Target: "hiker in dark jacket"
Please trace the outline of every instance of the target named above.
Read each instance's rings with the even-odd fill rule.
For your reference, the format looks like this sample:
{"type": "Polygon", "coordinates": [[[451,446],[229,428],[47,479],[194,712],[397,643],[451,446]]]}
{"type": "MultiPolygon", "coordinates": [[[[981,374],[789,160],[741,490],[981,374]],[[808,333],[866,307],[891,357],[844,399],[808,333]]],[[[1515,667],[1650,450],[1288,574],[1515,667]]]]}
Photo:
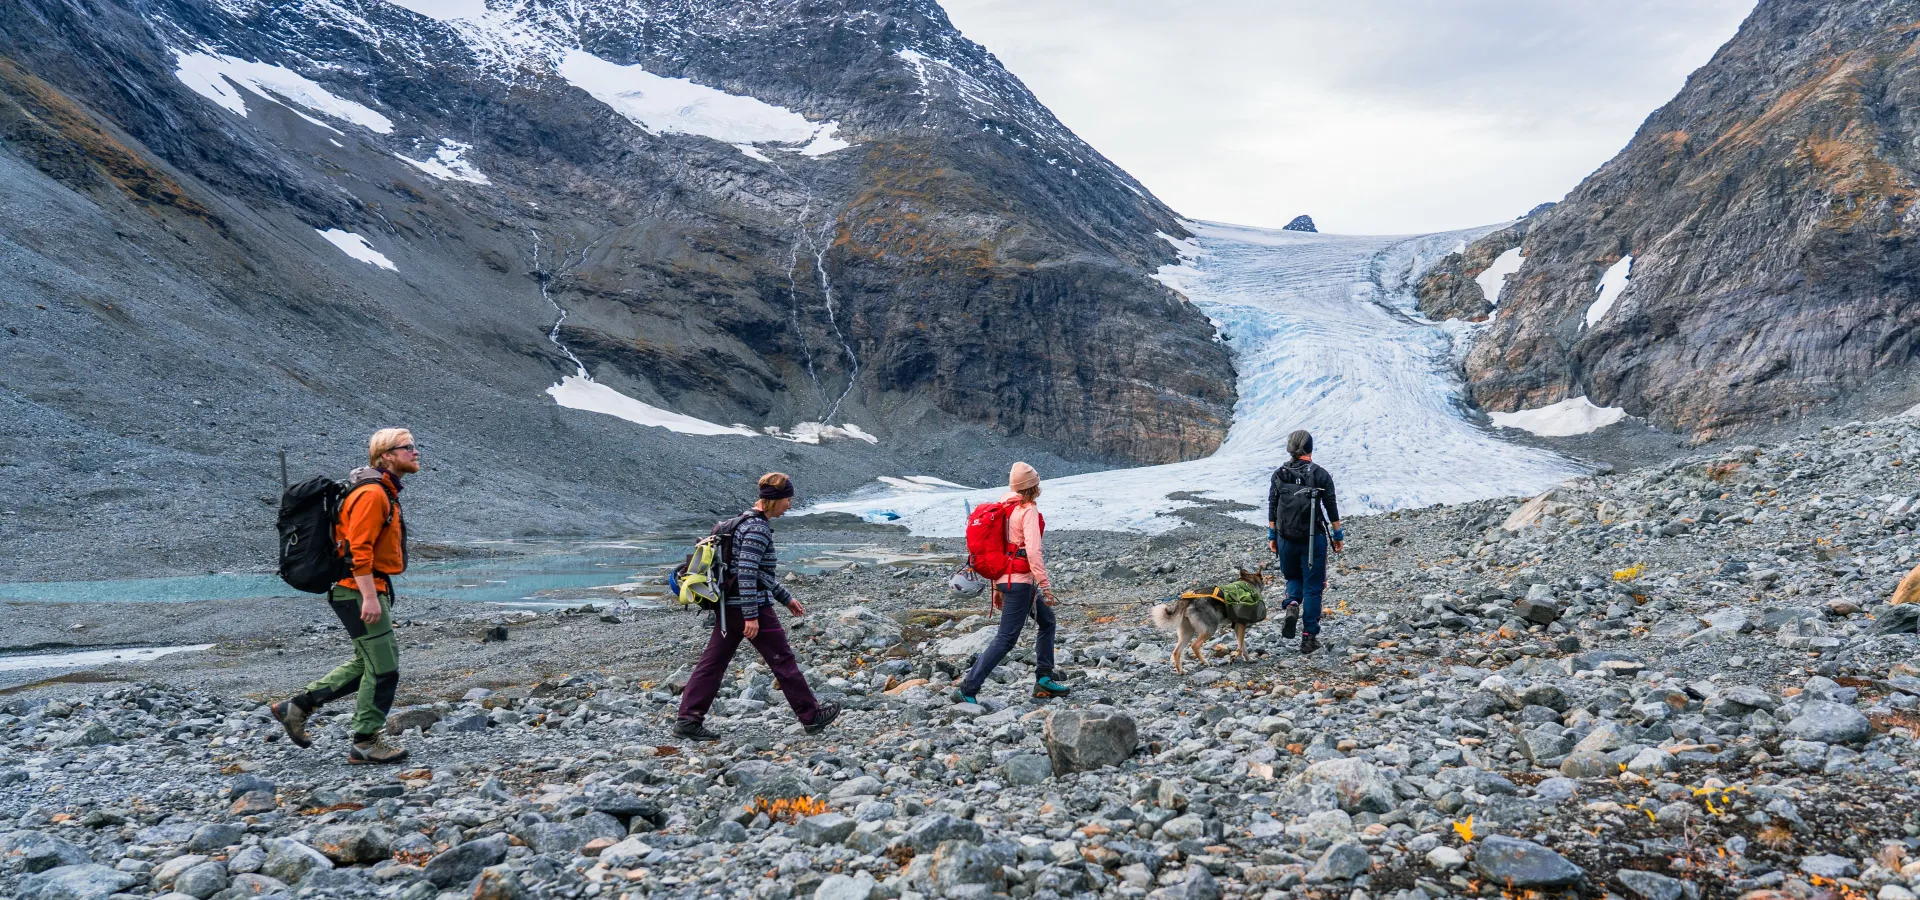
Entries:
{"type": "Polygon", "coordinates": [[[324,703],[351,695],[356,697],[349,763],[393,764],[404,760],[408,752],[385,742],[381,735],[395,699],[399,675],[399,651],[390,616],[394,597],[391,577],[406,570],[406,528],[398,498],[402,488],[402,477],[419,471],[420,453],[409,430],[391,427],[377,432],[369,440],[369,467],[355,469],[347,479],[352,486],[341,505],[336,538],[351,556],[352,575],[331,588],[329,603],[353,643],[354,656],[292,698],[269,707],[295,745],[308,748],[312,742],[305,728],[308,717],[324,703]]]}
{"type": "Polygon", "coordinates": [[[1269,497],[1269,549],[1278,555],[1287,586],[1282,635],[1289,640],[1296,635],[1296,622],[1303,626],[1300,651],[1309,654],[1320,648],[1318,638],[1326,578],[1328,550],[1343,552],[1344,539],[1332,475],[1312,461],[1312,435],[1299,429],[1288,437],[1288,451],[1292,459],[1271,476],[1269,497]]]}
{"type": "Polygon", "coordinates": [[[780,583],[776,574],[776,557],[770,520],[788,512],[795,494],[790,477],[782,473],[768,473],[758,481],[759,500],[736,525],[730,540],[730,568],[737,580],[737,592],[728,592],[722,609],[715,613],[715,624],[708,643],[683,691],[674,733],[695,740],[718,740],[720,735],[704,727],[704,720],[716,697],[726,670],[743,639],[752,643],[774,675],[775,681],[808,734],[820,732],[836,719],[841,710],[836,703],[818,703],[806,681],[773,606],[777,601],[795,616],[805,615],[805,609],[780,583]]]}

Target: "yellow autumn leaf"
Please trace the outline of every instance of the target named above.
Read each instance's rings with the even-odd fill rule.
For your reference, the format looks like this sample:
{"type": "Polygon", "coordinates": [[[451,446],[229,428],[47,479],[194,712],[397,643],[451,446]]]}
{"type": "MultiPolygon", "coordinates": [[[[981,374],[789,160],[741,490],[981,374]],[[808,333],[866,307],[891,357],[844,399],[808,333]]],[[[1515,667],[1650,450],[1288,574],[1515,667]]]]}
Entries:
{"type": "Polygon", "coordinates": [[[1464,842],[1471,842],[1474,838],[1474,831],[1472,826],[1473,816],[1469,815],[1464,823],[1460,822],[1455,822],[1452,827],[1455,832],[1461,837],[1464,842]]]}

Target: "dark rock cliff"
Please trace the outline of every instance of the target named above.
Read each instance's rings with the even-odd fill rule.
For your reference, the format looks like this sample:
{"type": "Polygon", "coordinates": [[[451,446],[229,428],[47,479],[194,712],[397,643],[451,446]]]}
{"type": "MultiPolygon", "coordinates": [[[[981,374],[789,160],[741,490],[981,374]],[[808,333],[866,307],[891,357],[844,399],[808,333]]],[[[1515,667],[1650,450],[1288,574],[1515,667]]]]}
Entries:
{"type": "Polygon", "coordinates": [[[1525,240],[1525,264],[1509,283],[1499,312],[1465,361],[1474,401],[1492,411],[1534,408],[1577,394],[1699,437],[1792,418],[1840,401],[1884,408],[1913,400],[1915,327],[1920,321],[1920,252],[1914,243],[1916,174],[1920,153],[1920,36],[1912,3],[1763,0],[1731,41],[1690,78],[1678,96],[1648,119],[1627,147],[1538,220],[1525,240]],[[1604,272],[1631,255],[1629,284],[1604,316],[1592,307],[1604,272]]]}
{"type": "MultiPolygon", "coordinates": [[[[985,50],[960,36],[932,0],[497,2],[483,18],[437,21],[380,0],[17,0],[0,6],[0,260],[12,280],[0,317],[1,472],[72,472],[52,493],[0,491],[7,537],[86,527],[60,511],[111,522],[179,522],[196,515],[172,476],[212,485],[231,456],[255,463],[281,445],[328,471],[348,464],[367,430],[412,423],[465,485],[438,511],[472,534],[603,520],[608,509],[643,523],[686,511],[686,500],[774,466],[808,477],[812,490],[843,489],[895,470],[980,482],[1003,476],[1008,454],[1097,462],[1159,462],[1206,455],[1225,435],[1235,397],[1232,363],[1202,314],[1147,276],[1175,254],[1157,232],[1184,237],[1176,215],[1066,129],[985,50]],[[597,380],[643,402],[719,423],[786,429],[803,422],[855,423],[882,440],[813,448],[766,439],[692,438],[555,405],[544,390],[575,370],[577,359],[597,380]],[[584,59],[617,84],[600,89],[567,67],[584,59]],[[348,255],[322,232],[381,254],[378,265],[348,255]]],[[[232,499],[257,520],[276,487],[248,472],[232,499]]]]}
{"type": "Polygon", "coordinates": [[[1434,320],[1459,319],[1475,322],[1485,321],[1494,307],[1477,280],[1499,257],[1522,244],[1535,216],[1554,205],[1545,203],[1509,226],[1493,232],[1442,258],[1423,274],[1415,290],[1417,306],[1423,314],[1434,320]]]}

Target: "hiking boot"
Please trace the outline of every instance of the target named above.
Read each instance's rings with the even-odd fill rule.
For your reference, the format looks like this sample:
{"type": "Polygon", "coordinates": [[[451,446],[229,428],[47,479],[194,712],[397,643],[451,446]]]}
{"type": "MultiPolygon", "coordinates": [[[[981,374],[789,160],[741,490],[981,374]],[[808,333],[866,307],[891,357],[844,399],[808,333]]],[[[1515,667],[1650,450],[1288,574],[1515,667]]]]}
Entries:
{"type": "Polygon", "coordinates": [[[816,734],[823,730],[838,718],[842,710],[841,705],[830,702],[821,705],[818,709],[814,718],[803,726],[805,733],[810,734],[816,734]]]}
{"type": "Polygon", "coordinates": [[[1312,654],[1320,648],[1320,643],[1315,634],[1307,634],[1302,637],[1301,641],[1300,652],[1303,654],[1312,654]]]}
{"type": "Polygon", "coordinates": [[[367,740],[356,740],[351,747],[349,758],[350,764],[392,764],[401,762],[407,758],[408,750],[388,744],[377,735],[367,740]]]}
{"type": "Polygon", "coordinates": [[[676,723],[673,730],[675,735],[686,739],[700,741],[716,741],[721,739],[721,735],[706,728],[703,722],[682,720],[676,723]]]}
{"type": "Polygon", "coordinates": [[[951,696],[954,702],[959,703],[966,703],[979,704],[975,694],[967,692],[963,689],[957,687],[951,696]]]}
{"type": "Polygon", "coordinates": [[[1048,699],[1065,696],[1071,693],[1071,688],[1054,680],[1050,674],[1037,679],[1033,695],[1034,699],[1048,699]]]}
{"type": "Polygon", "coordinates": [[[1297,626],[1300,615],[1300,604],[1287,604],[1284,608],[1282,635],[1284,639],[1293,639],[1297,634],[1297,626]]]}
{"type": "Polygon", "coordinates": [[[305,728],[310,712],[291,700],[271,704],[269,709],[274,718],[280,722],[292,743],[301,748],[311,747],[313,743],[305,728]]]}

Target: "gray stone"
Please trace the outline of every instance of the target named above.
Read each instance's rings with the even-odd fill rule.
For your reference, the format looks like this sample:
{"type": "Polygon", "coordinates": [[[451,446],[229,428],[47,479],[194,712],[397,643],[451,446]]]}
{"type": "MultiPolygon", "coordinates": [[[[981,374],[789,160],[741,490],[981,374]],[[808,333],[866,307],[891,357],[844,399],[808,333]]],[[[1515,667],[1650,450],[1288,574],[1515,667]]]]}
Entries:
{"type": "Polygon", "coordinates": [[[843,799],[860,796],[872,796],[880,793],[884,785],[878,778],[868,775],[861,775],[847,780],[834,788],[829,795],[829,799],[843,799]]]}
{"type": "Polygon", "coordinates": [[[629,837],[601,851],[598,858],[615,868],[631,868],[639,865],[654,852],[653,848],[638,837],[629,837]]]}
{"type": "Polygon", "coordinates": [[[1665,751],[1657,748],[1647,748],[1640,751],[1627,765],[1627,771],[1649,778],[1671,771],[1673,767],[1672,755],[1665,751]]]}
{"type": "Polygon", "coordinates": [[[386,731],[391,735],[398,736],[411,729],[419,729],[423,731],[430,729],[441,720],[442,716],[431,706],[420,706],[394,712],[387,718],[386,731]]]}
{"type": "Polygon", "coordinates": [[[1563,760],[1559,768],[1563,776],[1574,779],[1612,776],[1618,772],[1617,765],[1602,753],[1593,751],[1576,751],[1563,760]]]}
{"type": "Polygon", "coordinates": [[[1530,761],[1536,765],[1547,766],[1557,764],[1572,751],[1577,742],[1575,735],[1565,732],[1557,726],[1548,726],[1533,731],[1523,732],[1516,742],[1516,748],[1530,761]]]}
{"type": "Polygon", "coordinates": [[[333,867],[332,861],[318,850],[288,838],[280,838],[269,842],[267,858],[262,863],[259,873],[284,883],[298,883],[312,869],[329,869],[333,867]]]}
{"type": "Polygon", "coordinates": [[[1037,754],[1021,754],[1010,758],[1001,766],[1002,774],[1009,784],[1017,786],[1030,786],[1045,782],[1053,773],[1053,766],[1050,757],[1037,754]]]}
{"type": "Polygon", "coordinates": [[[237,799],[247,794],[257,791],[263,791],[270,794],[277,793],[277,785],[273,781],[251,773],[238,775],[228,786],[227,795],[228,799],[237,799]]]}
{"type": "Polygon", "coordinates": [[[169,887],[183,872],[210,860],[209,856],[198,854],[187,854],[168,860],[149,872],[150,883],[157,887],[169,887]]]}
{"type": "Polygon", "coordinates": [[[1859,873],[1853,860],[1842,856],[1826,854],[1808,856],[1801,859],[1798,869],[1807,874],[1830,880],[1853,877],[1859,873]]]}
{"type": "Polygon", "coordinates": [[[1392,786],[1370,762],[1356,758],[1336,758],[1314,763],[1288,782],[1289,791],[1299,795],[1317,784],[1330,787],[1336,796],[1339,808],[1349,813],[1369,812],[1384,813],[1392,811],[1398,803],[1392,786]]]}
{"type": "Polygon", "coordinates": [[[1570,777],[1556,777],[1543,780],[1535,786],[1535,796],[1543,801],[1556,804],[1563,803],[1573,798],[1578,793],[1578,783],[1570,777]]]}
{"type": "Polygon", "coordinates": [[[0,857],[16,861],[25,873],[38,873],[61,867],[85,865],[93,861],[86,850],[61,838],[35,831],[17,831],[0,838],[0,857]]]}
{"type": "Polygon", "coordinates": [[[229,823],[210,823],[197,829],[188,843],[188,848],[195,852],[206,852],[218,850],[239,844],[245,834],[245,829],[241,826],[229,823]]]}
{"type": "Polygon", "coordinates": [[[1371,856],[1360,842],[1349,840],[1339,842],[1328,848],[1306,874],[1306,881],[1315,884],[1348,880],[1369,870],[1372,864],[1371,856]]]}
{"type": "Polygon", "coordinates": [[[1799,714],[1784,726],[1783,733],[1796,739],[1834,744],[1848,744],[1866,740],[1871,734],[1870,721],[1853,707],[1828,701],[1812,700],[1804,703],[1799,714]]]}
{"type": "Polygon", "coordinates": [[[311,845],[335,863],[342,865],[364,865],[390,858],[396,835],[391,829],[383,825],[346,824],[324,826],[313,833],[311,845]]]}
{"type": "Polygon", "coordinates": [[[1620,869],[1613,874],[1613,881],[1630,895],[1641,900],[1678,900],[1684,891],[1683,883],[1677,879],[1655,873],[1629,869],[1620,869]]]}
{"type": "Polygon", "coordinates": [[[1207,867],[1198,863],[1191,863],[1178,881],[1154,895],[1157,900],[1220,900],[1222,894],[1217,880],[1207,867]]]}
{"type": "Polygon", "coordinates": [[[743,843],[749,839],[749,833],[742,823],[729,818],[716,818],[706,821],[696,832],[699,836],[730,843],[743,843]]]}
{"type": "Polygon", "coordinates": [[[945,841],[936,847],[928,868],[927,881],[936,892],[951,895],[956,893],[955,889],[971,886],[984,886],[990,893],[1004,890],[1005,880],[1001,864],[994,856],[975,843],[960,841],[945,841]]]}
{"type": "Polygon", "coordinates": [[[1131,757],[1138,746],[1137,725],[1132,717],[1111,707],[1097,705],[1085,709],[1056,712],[1048,718],[1044,731],[1044,740],[1055,777],[1119,764],[1131,757]]]}
{"type": "Polygon", "coordinates": [[[528,900],[532,895],[527,889],[516,872],[504,865],[497,865],[483,870],[476,880],[470,900],[528,900]]]}
{"type": "Polygon", "coordinates": [[[877,883],[873,876],[865,871],[860,871],[854,876],[839,874],[828,875],[813,892],[813,900],[870,900],[877,883]]]}
{"type": "Polygon", "coordinates": [[[228,889],[223,892],[226,896],[238,898],[257,897],[270,895],[283,896],[291,892],[288,885],[271,877],[255,873],[244,873],[232,877],[228,889]]]}
{"type": "Polygon", "coordinates": [[[1920,604],[1909,603],[1891,606],[1877,616],[1874,628],[1875,633],[1883,635],[1920,633],[1920,604]]]}
{"type": "Polygon", "coordinates": [[[474,880],[484,869],[499,864],[508,854],[509,842],[505,835],[498,834],[457,845],[431,858],[423,869],[421,877],[444,890],[464,888],[474,880]]]}
{"type": "Polygon", "coordinates": [[[203,900],[229,887],[229,876],[223,863],[215,861],[208,861],[193,867],[179,875],[172,886],[175,891],[203,900]]]}
{"type": "Polygon", "coordinates": [[[1189,813],[1169,820],[1159,826],[1157,834],[1169,840],[1177,841],[1195,839],[1205,834],[1205,820],[1199,816],[1189,813]]]}
{"type": "Polygon", "coordinates": [[[1428,865],[1443,871],[1449,871],[1457,869],[1466,864],[1466,857],[1461,851],[1455,848],[1442,845],[1434,847],[1428,851],[1425,858],[1428,865]]]}
{"type": "Polygon", "coordinates": [[[1490,835],[1477,845],[1473,862],[1474,870],[1494,886],[1511,889],[1565,887],[1575,884],[1583,878],[1583,871],[1558,853],[1539,844],[1502,835],[1490,835]]]}
{"type": "Polygon", "coordinates": [[[797,822],[789,832],[789,837],[804,844],[815,845],[830,845],[843,843],[859,824],[853,819],[841,814],[829,812],[808,817],[797,822]]]}
{"type": "Polygon", "coordinates": [[[964,820],[947,813],[935,813],[921,817],[914,822],[903,836],[906,844],[917,852],[932,852],[939,844],[949,841],[983,842],[985,838],[981,826],[970,820],[964,820]]]}
{"type": "Polygon", "coordinates": [[[100,865],[88,863],[53,868],[40,873],[25,875],[19,879],[14,900],[104,900],[135,885],[138,881],[133,875],[100,865]]]}

